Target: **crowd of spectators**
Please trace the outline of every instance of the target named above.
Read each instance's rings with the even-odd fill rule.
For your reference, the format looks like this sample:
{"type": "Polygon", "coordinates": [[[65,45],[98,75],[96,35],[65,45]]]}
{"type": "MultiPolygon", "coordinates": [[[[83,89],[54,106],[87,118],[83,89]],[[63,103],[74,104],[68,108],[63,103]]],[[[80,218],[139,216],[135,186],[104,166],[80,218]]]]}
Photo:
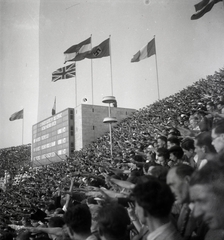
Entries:
{"type": "MultiPolygon", "coordinates": [[[[6,173],[11,177],[5,182],[6,188],[0,189],[0,239],[25,238],[58,238],[85,239],[90,238],[108,240],[117,238],[124,239],[155,239],[163,232],[159,239],[192,239],[197,236],[201,239],[209,239],[208,236],[214,239],[223,239],[222,231],[213,233],[213,229],[223,229],[219,222],[224,220],[224,210],[220,212],[221,217],[214,223],[209,216],[203,219],[206,214],[200,208],[200,200],[196,193],[196,189],[202,194],[200,186],[212,182],[217,183],[220,179],[224,180],[219,170],[223,169],[222,160],[224,145],[224,75],[224,69],[221,69],[213,75],[201,80],[173,95],[158,101],[139,110],[113,127],[112,135],[113,149],[113,156],[111,157],[109,133],[99,137],[96,141],[60,162],[36,168],[30,167],[30,145],[9,148],[0,150],[0,177],[4,177],[6,173]],[[209,176],[211,181],[203,180],[210,174],[208,169],[213,169],[217,177],[209,176]],[[195,211],[190,207],[192,200],[195,204],[195,211]],[[193,217],[200,217],[200,222],[193,217]],[[223,134],[223,142],[219,139],[223,134]],[[214,141],[221,141],[216,145],[214,141]],[[182,216],[188,214],[187,218],[182,216]]],[[[218,189],[222,196],[223,201],[224,186],[219,184],[218,189]]]]}

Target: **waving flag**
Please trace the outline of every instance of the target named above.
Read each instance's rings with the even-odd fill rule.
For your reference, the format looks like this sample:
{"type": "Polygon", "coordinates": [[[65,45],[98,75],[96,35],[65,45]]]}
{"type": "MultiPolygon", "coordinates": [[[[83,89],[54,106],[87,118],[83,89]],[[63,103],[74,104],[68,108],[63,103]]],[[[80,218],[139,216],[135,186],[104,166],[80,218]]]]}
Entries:
{"type": "Polygon", "coordinates": [[[208,4],[210,0],[202,0],[202,1],[194,5],[195,6],[195,10],[197,11],[201,10],[208,4]]]}
{"type": "Polygon", "coordinates": [[[105,57],[110,56],[110,49],[109,47],[110,39],[108,38],[97,46],[92,49],[86,56],[86,58],[93,59],[105,57]]]}
{"type": "Polygon", "coordinates": [[[62,68],[57,69],[57,70],[52,73],[52,81],[55,82],[59,80],[71,78],[76,76],[76,64],[74,63],[69,65],[68,65],[62,68]]]}
{"type": "Polygon", "coordinates": [[[202,17],[203,16],[212,9],[215,4],[224,0],[214,0],[210,1],[202,0],[202,1],[195,5],[196,12],[197,11],[199,11],[191,16],[191,20],[196,20],[202,17]]]}
{"type": "Polygon", "coordinates": [[[23,119],[23,110],[20,110],[20,111],[13,113],[9,119],[11,121],[13,121],[19,119],[23,119]]]}
{"type": "Polygon", "coordinates": [[[65,64],[68,61],[78,61],[83,60],[86,56],[91,50],[91,37],[76,45],[74,45],[68,49],[64,52],[65,56],[65,64]]]}
{"type": "Polygon", "coordinates": [[[155,42],[155,38],[153,38],[150,42],[136,53],[131,60],[131,62],[138,62],[155,54],[156,54],[155,42]]]}

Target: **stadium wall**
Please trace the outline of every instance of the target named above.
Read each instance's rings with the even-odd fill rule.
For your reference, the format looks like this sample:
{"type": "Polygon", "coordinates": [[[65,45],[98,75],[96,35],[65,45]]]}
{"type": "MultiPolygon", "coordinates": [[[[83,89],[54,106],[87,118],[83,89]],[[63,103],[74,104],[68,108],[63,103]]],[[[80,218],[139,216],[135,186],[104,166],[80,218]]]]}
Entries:
{"type": "MultiPolygon", "coordinates": [[[[109,131],[109,127],[108,124],[103,123],[103,119],[109,115],[108,107],[104,106],[91,105],[85,104],[81,104],[76,108],[75,113],[75,150],[79,150],[94,141],[99,137],[109,131]]],[[[117,118],[118,123],[122,120],[126,118],[131,114],[136,111],[135,109],[121,108],[119,108],[111,107],[111,116],[117,118]]],[[[115,125],[117,124],[112,124],[115,125]]]]}

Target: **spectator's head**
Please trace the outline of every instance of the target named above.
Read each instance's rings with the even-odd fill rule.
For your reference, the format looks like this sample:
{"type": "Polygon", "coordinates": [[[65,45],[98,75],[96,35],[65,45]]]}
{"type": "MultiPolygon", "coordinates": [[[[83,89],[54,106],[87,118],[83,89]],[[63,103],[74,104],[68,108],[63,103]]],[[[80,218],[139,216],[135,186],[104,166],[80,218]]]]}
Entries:
{"type": "Polygon", "coordinates": [[[191,176],[194,171],[194,169],[190,166],[185,164],[181,164],[170,169],[168,172],[167,176],[166,181],[175,197],[177,203],[184,203],[189,201],[189,181],[191,176]]]}
{"type": "Polygon", "coordinates": [[[124,240],[122,239],[127,239],[128,233],[128,225],[130,225],[130,219],[127,210],[122,206],[118,204],[107,204],[99,209],[97,218],[98,226],[98,231],[101,239],[104,240],[108,240],[119,239],[124,240]]]}
{"type": "Polygon", "coordinates": [[[174,162],[178,161],[176,160],[181,160],[183,156],[184,153],[182,148],[179,146],[174,146],[169,149],[170,159],[171,160],[174,162]]]}
{"type": "Polygon", "coordinates": [[[79,204],[77,205],[72,207],[68,209],[68,210],[64,215],[64,219],[66,226],[67,226],[69,231],[69,235],[71,239],[76,239],[80,237],[81,236],[86,236],[90,235],[91,223],[92,219],[91,218],[91,214],[89,209],[87,205],[85,204],[79,204]]]}
{"type": "Polygon", "coordinates": [[[190,125],[188,126],[192,129],[195,129],[198,125],[200,120],[198,116],[194,115],[191,115],[189,119],[189,120],[190,125]]]}
{"type": "Polygon", "coordinates": [[[207,153],[208,154],[210,153],[215,154],[216,152],[216,151],[213,145],[212,146],[212,142],[211,133],[209,132],[203,132],[199,134],[195,137],[195,151],[200,158],[205,158],[207,153]]]}
{"type": "Polygon", "coordinates": [[[147,225],[148,222],[153,220],[154,219],[159,219],[159,220],[168,218],[174,201],[174,197],[168,185],[160,181],[155,178],[148,181],[144,183],[137,184],[133,190],[132,195],[134,196],[135,200],[135,211],[139,219],[142,223],[147,225]]]}
{"type": "Polygon", "coordinates": [[[166,148],[167,146],[167,138],[164,136],[160,136],[157,138],[157,142],[158,148],[166,148]]]}
{"type": "Polygon", "coordinates": [[[168,137],[167,135],[168,138],[172,137],[176,137],[180,136],[180,134],[179,130],[175,128],[171,128],[168,133],[168,137]]]}
{"type": "Polygon", "coordinates": [[[224,150],[224,121],[221,122],[212,129],[211,138],[212,136],[212,144],[217,152],[220,152],[223,148],[224,150]]]}
{"type": "Polygon", "coordinates": [[[150,166],[148,170],[147,175],[149,175],[155,177],[161,181],[166,182],[166,177],[168,172],[168,168],[163,166],[150,166]]]}
{"type": "Polygon", "coordinates": [[[182,141],[181,146],[183,150],[185,155],[189,158],[191,158],[194,154],[195,147],[194,144],[194,140],[191,138],[188,137],[186,138],[182,141]]]}
{"type": "Polygon", "coordinates": [[[179,146],[180,144],[180,139],[179,141],[178,137],[172,136],[168,138],[167,141],[167,147],[168,149],[174,146],[179,146]]]}
{"type": "Polygon", "coordinates": [[[217,106],[217,108],[220,112],[224,107],[224,101],[218,101],[217,106]]]}
{"type": "Polygon", "coordinates": [[[157,155],[158,163],[163,166],[166,166],[169,159],[169,150],[165,148],[158,148],[157,151],[157,155]]]}
{"type": "Polygon", "coordinates": [[[209,112],[213,112],[215,110],[215,106],[213,102],[208,102],[206,106],[207,111],[209,112]]]}
{"type": "Polygon", "coordinates": [[[223,206],[224,198],[224,165],[218,161],[210,161],[202,168],[194,173],[190,181],[190,198],[194,205],[193,212],[193,217],[201,219],[208,225],[210,229],[224,229],[224,210],[223,206]]]}

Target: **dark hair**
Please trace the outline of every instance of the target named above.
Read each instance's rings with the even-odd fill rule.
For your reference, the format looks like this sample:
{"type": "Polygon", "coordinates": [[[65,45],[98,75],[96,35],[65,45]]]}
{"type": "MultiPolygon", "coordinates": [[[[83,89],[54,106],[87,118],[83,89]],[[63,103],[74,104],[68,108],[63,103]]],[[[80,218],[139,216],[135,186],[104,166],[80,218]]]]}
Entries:
{"type": "Polygon", "coordinates": [[[142,155],[136,155],[132,157],[136,162],[145,162],[145,161],[142,155]]]}
{"type": "Polygon", "coordinates": [[[167,141],[168,143],[168,141],[173,144],[176,144],[178,147],[180,145],[180,141],[177,137],[173,136],[172,136],[168,138],[167,141]]]}
{"type": "Polygon", "coordinates": [[[157,155],[159,156],[163,156],[165,159],[166,160],[170,159],[169,158],[169,150],[165,148],[161,147],[163,148],[158,148],[157,151],[157,155]]]}
{"type": "Polygon", "coordinates": [[[182,141],[181,146],[182,148],[188,151],[190,150],[194,150],[195,148],[194,144],[194,140],[191,138],[188,137],[186,138],[182,141]]]}
{"type": "Polygon", "coordinates": [[[56,208],[55,204],[51,203],[48,205],[48,211],[51,211],[56,209],[56,208]]]}
{"type": "Polygon", "coordinates": [[[62,217],[55,216],[57,217],[51,217],[48,222],[49,226],[52,227],[62,227],[65,223],[62,217]]]}
{"type": "Polygon", "coordinates": [[[122,205],[115,203],[111,203],[106,205],[99,209],[98,216],[97,218],[99,230],[99,234],[105,236],[106,239],[125,239],[127,236],[127,232],[128,234],[127,228],[130,223],[130,219],[127,210],[122,205]]]}
{"type": "Polygon", "coordinates": [[[189,165],[185,164],[180,164],[180,165],[173,167],[176,171],[175,171],[178,176],[182,179],[183,179],[187,176],[191,176],[194,172],[194,168],[189,165]]]}
{"type": "Polygon", "coordinates": [[[145,183],[137,184],[133,190],[132,195],[135,199],[139,206],[140,206],[145,210],[151,215],[156,218],[159,218],[168,217],[171,211],[173,203],[174,203],[174,197],[168,185],[160,181],[155,178],[154,180],[152,179],[145,183]]]}
{"type": "Polygon", "coordinates": [[[176,159],[182,159],[182,158],[184,154],[183,149],[179,146],[174,146],[169,149],[169,154],[171,154],[171,153],[176,157],[178,158],[176,159]]]}
{"type": "Polygon", "coordinates": [[[87,233],[90,231],[91,225],[91,214],[89,209],[87,205],[85,204],[78,204],[74,206],[73,206],[70,208],[68,210],[64,215],[64,220],[66,224],[69,228],[71,232],[74,232],[80,234],[87,233]]]}
{"type": "Polygon", "coordinates": [[[180,136],[180,134],[179,130],[175,128],[171,128],[168,133],[168,134],[172,134],[174,136],[180,136]]]}
{"type": "Polygon", "coordinates": [[[206,152],[212,153],[216,153],[216,151],[213,145],[212,144],[212,140],[211,133],[209,132],[203,132],[199,134],[195,137],[195,140],[197,140],[197,146],[201,147],[205,146],[207,148],[205,149],[209,151],[206,152]]]}

